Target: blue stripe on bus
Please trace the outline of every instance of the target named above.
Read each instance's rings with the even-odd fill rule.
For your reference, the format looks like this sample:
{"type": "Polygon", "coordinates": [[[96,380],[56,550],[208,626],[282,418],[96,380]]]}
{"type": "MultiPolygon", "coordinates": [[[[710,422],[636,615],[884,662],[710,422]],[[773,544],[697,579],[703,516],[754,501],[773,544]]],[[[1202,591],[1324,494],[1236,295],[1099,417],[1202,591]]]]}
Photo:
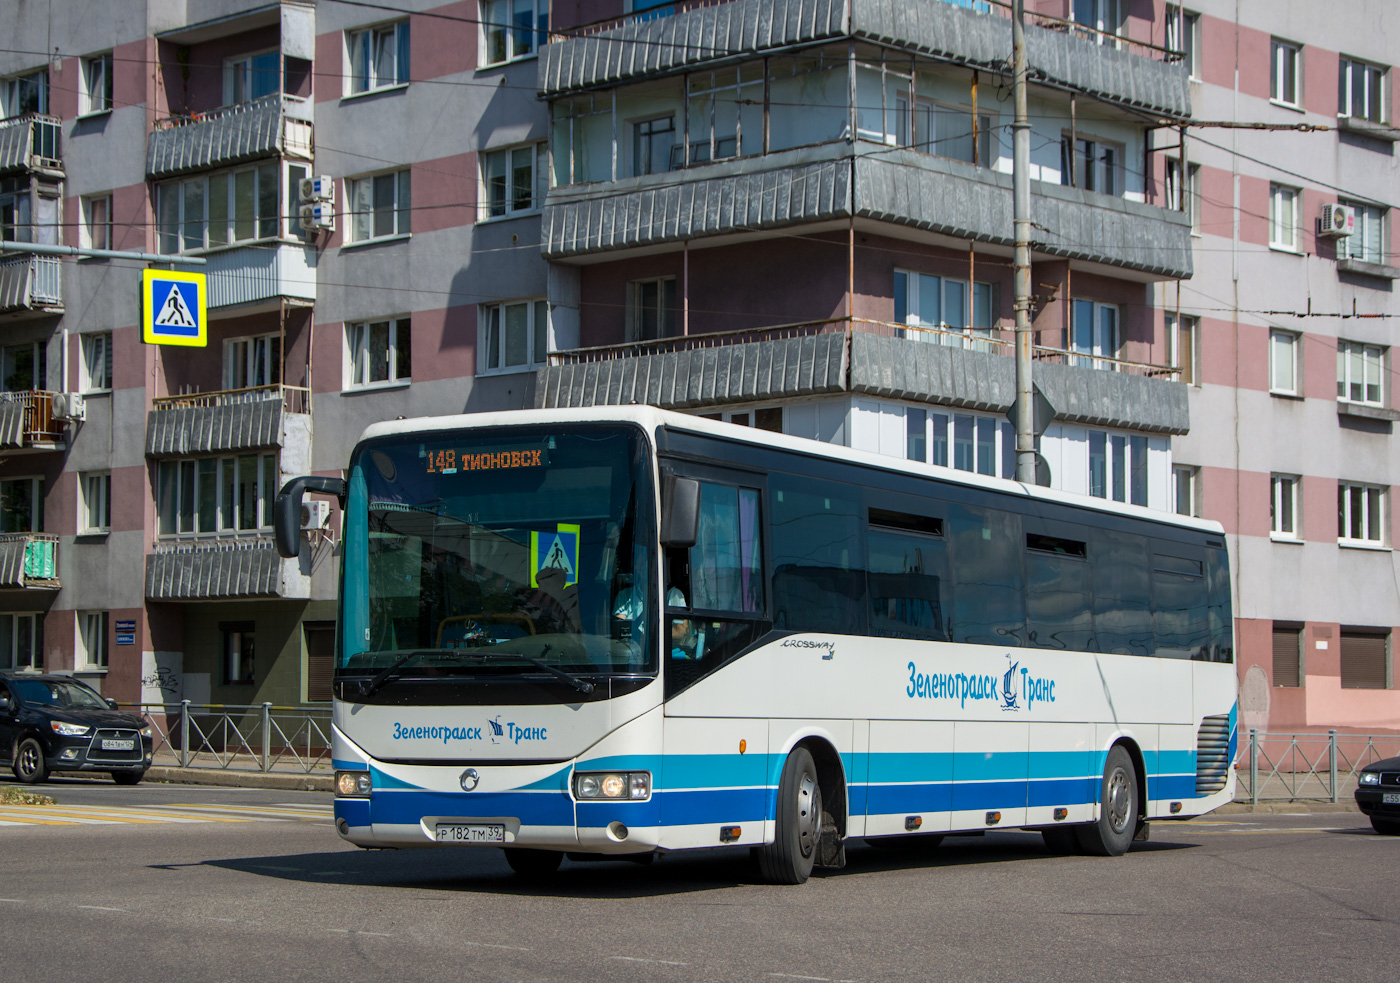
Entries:
{"type": "Polygon", "coordinates": [[[336,798],[334,802],[334,816],[337,821],[344,820],[349,826],[356,827],[370,826],[370,800],[365,798],[357,799],[348,799],[336,798]]]}
{"type": "Polygon", "coordinates": [[[578,802],[576,808],[577,826],[581,828],[599,828],[607,826],[617,820],[630,827],[648,827],[661,825],[661,808],[659,798],[654,796],[649,802],[635,802],[624,800],[608,801],[578,802]]]}
{"type": "Polygon", "coordinates": [[[371,817],[374,824],[411,825],[419,823],[424,816],[443,816],[469,818],[509,817],[518,819],[524,825],[571,826],[575,824],[574,802],[567,794],[536,792],[490,792],[456,793],[419,790],[407,791],[385,790],[376,792],[371,801],[371,817]]]}

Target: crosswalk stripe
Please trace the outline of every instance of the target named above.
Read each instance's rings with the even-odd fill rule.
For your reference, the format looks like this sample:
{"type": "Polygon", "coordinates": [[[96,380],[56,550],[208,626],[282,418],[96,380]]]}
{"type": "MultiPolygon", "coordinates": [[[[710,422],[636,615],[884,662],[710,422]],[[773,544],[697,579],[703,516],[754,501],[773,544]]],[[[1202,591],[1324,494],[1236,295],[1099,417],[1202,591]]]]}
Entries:
{"type": "Polygon", "coordinates": [[[0,826],[51,825],[121,825],[264,822],[326,821],[333,815],[329,809],[301,810],[280,808],[256,809],[188,804],[182,805],[133,808],[121,807],[75,806],[0,807],[0,826]]]}

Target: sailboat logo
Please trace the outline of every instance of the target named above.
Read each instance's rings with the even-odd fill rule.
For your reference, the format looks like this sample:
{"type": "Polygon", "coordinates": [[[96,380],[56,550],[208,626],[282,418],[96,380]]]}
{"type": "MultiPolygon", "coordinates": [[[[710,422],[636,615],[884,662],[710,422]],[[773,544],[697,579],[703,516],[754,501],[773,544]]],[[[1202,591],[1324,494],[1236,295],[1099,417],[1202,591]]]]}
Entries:
{"type": "Polygon", "coordinates": [[[1019,663],[1011,661],[1011,657],[1008,653],[1009,667],[1003,676],[1002,687],[1002,710],[1020,710],[1017,702],[1018,696],[1015,684],[1015,676],[1019,663]]]}

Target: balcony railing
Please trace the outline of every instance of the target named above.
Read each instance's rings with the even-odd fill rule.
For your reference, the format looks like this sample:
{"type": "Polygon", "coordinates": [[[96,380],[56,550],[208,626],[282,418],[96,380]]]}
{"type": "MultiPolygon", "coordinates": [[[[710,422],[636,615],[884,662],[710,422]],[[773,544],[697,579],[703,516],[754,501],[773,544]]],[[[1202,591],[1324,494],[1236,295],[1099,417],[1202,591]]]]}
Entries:
{"type": "Polygon", "coordinates": [[[62,265],[59,257],[20,254],[8,254],[0,258],[0,313],[19,314],[30,312],[34,314],[62,312],[62,265]]]}
{"type": "Polygon", "coordinates": [[[60,585],[57,574],[58,536],[38,533],[0,534],[0,590],[13,589],[58,589],[60,585]]]}
{"type": "Polygon", "coordinates": [[[280,400],[285,411],[290,413],[307,414],[311,412],[311,389],[276,384],[229,390],[205,392],[193,392],[153,398],[152,403],[153,410],[180,408],[208,408],[280,400]]]}
{"type": "Polygon", "coordinates": [[[198,112],[157,120],[149,137],[147,171],[150,177],[156,178],[258,158],[284,154],[310,160],[312,152],[312,124],[309,119],[311,104],[303,98],[276,93],[250,102],[206,112],[198,112]]]}
{"type": "Polygon", "coordinates": [[[311,391],[305,388],[281,385],[270,385],[236,390],[186,393],[155,398],[147,422],[146,452],[148,456],[163,458],[232,451],[309,446],[311,431],[311,391]]]}
{"type": "Polygon", "coordinates": [[[0,171],[22,169],[62,170],[60,149],[61,121],[58,117],[40,114],[28,114],[0,122],[0,171]]]}
{"type": "Polygon", "coordinates": [[[31,390],[0,392],[0,448],[21,448],[39,445],[58,445],[62,440],[61,423],[53,416],[53,399],[56,394],[48,391],[31,390]]]}
{"type": "Polygon", "coordinates": [[[285,560],[279,556],[271,538],[258,536],[196,540],[164,540],[157,542],[146,560],[145,596],[151,600],[194,600],[269,597],[304,598],[309,596],[309,577],[300,573],[296,559],[285,560]]]}

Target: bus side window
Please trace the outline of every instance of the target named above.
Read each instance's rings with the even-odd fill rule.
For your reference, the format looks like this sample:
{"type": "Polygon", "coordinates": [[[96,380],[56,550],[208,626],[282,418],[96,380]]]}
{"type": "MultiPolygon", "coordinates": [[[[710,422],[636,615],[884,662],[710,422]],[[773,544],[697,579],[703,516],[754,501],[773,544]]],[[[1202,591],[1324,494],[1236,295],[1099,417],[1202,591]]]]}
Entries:
{"type": "Polygon", "coordinates": [[[867,576],[871,615],[871,634],[876,636],[948,641],[947,614],[951,610],[948,553],[941,519],[887,512],[871,508],[867,545],[867,576]]]}
{"type": "Polygon", "coordinates": [[[1152,559],[1153,616],[1158,657],[1205,660],[1209,658],[1210,628],[1207,588],[1201,559],[1161,553],[1154,549],[1152,559]]]}
{"type": "Polygon", "coordinates": [[[1093,626],[1091,559],[1087,543],[1081,539],[1035,532],[1026,532],[1026,557],[1028,636],[1031,645],[1040,648],[1082,651],[1096,651],[1093,626]]]}
{"type": "Polygon", "coordinates": [[[953,641],[1003,646],[1026,644],[1025,604],[1021,557],[1021,521],[1019,515],[992,508],[949,505],[954,583],[954,614],[952,626],[953,641]]]}
{"type": "Polygon", "coordinates": [[[759,495],[756,490],[701,482],[698,541],[690,550],[691,606],[696,609],[758,614],[763,611],[763,570],[759,516],[759,495]]]}
{"type": "Polygon", "coordinates": [[[772,537],[774,627],[780,630],[856,634],[866,633],[867,609],[862,533],[865,523],[858,487],[795,475],[774,473],[771,478],[770,504],[772,537]]]}
{"type": "Polygon", "coordinates": [[[1088,546],[1095,556],[1094,585],[1094,614],[1095,634],[1099,651],[1110,654],[1151,655],[1155,654],[1155,640],[1152,616],[1147,542],[1144,536],[1097,530],[1088,546]]]}
{"type": "Polygon", "coordinates": [[[1210,625],[1212,637],[1211,661],[1233,663],[1233,618],[1227,553],[1223,545],[1216,547],[1208,546],[1206,552],[1206,567],[1208,586],[1210,625]]]}

